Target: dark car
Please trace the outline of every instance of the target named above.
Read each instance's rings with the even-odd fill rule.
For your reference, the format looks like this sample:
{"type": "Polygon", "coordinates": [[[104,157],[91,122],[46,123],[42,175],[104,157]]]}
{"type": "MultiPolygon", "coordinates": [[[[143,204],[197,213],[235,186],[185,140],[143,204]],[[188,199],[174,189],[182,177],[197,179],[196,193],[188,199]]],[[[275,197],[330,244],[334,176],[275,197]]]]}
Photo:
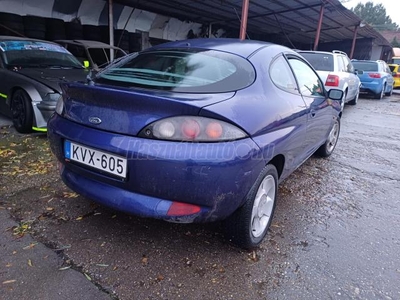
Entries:
{"type": "Polygon", "coordinates": [[[333,89],[327,92],[315,71],[303,57],[288,48],[268,43],[230,39],[196,39],[159,45],[128,57],[98,73],[90,84],[68,83],[63,85],[63,98],[59,100],[56,112],[49,122],[48,133],[52,150],[59,160],[61,177],[68,186],[82,195],[105,205],[136,215],[183,223],[198,222],[210,222],[224,219],[229,236],[241,247],[251,248],[260,244],[270,225],[276,202],[277,186],[315,152],[322,156],[330,156],[339,137],[342,91],[333,89]]]}
{"type": "Polygon", "coordinates": [[[119,59],[125,56],[126,52],[120,48],[101,42],[97,41],[85,40],[56,40],[56,42],[63,46],[69,51],[83,63],[87,62],[87,67],[88,67],[96,71],[98,71],[111,63],[111,48],[114,52],[114,58],[119,59]]]}
{"type": "Polygon", "coordinates": [[[85,80],[88,72],[76,58],[63,47],[55,43],[33,39],[3,36],[0,37],[0,112],[12,118],[14,125],[18,132],[27,133],[33,130],[38,131],[46,131],[47,121],[54,112],[57,101],[60,97],[61,91],[59,82],[85,80]]]}

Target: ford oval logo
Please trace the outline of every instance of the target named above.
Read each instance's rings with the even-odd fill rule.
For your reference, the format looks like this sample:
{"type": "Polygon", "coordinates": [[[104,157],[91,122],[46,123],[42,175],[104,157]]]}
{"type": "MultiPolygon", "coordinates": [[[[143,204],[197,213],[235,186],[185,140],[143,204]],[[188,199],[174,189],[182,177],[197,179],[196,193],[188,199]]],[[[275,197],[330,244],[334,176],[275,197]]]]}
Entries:
{"type": "Polygon", "coordinates": [[[89,122],[96,125],[100,124],[102,121],[100,118],[96,117],[89,117],[89,122]]]}

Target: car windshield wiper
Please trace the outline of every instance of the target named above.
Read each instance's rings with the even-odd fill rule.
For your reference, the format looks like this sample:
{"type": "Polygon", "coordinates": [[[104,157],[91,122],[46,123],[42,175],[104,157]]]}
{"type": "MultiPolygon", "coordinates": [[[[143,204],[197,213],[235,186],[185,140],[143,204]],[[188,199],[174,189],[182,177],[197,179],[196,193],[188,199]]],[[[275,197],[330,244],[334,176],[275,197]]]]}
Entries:
{"type": "Polygon", "coordinates": [[[62,65],[47,65],[47,68],[52,68],[57,69],[55,68],[64,69],[84,69],[84,67],[78,66],[62,65]]]}

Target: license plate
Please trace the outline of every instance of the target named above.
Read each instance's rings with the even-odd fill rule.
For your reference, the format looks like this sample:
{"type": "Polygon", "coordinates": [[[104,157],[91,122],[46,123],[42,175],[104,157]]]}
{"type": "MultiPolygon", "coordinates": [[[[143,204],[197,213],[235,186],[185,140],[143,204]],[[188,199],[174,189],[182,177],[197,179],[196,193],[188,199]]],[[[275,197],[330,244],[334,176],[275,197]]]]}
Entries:
{"type": "Polygon", "coordinates": [[[126,178],[127,168],[127,159],[123,157],[108,153],[95,149],[91,148],[66,140],[64,143],[64,148],[65,158],[102,171],[115,175],[119,177],[126,178]]]}

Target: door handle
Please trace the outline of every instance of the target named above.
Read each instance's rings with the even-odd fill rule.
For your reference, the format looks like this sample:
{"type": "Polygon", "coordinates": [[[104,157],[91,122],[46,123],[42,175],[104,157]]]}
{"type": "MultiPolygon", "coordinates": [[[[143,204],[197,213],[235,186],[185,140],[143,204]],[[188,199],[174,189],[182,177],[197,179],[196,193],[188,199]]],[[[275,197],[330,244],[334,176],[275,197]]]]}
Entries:
{"type": "Polygon", "coordinates": [[[310,113],[310,114],[313,119],[316,115],[316,111],[312,109],[311,108],[310,113]]]}

